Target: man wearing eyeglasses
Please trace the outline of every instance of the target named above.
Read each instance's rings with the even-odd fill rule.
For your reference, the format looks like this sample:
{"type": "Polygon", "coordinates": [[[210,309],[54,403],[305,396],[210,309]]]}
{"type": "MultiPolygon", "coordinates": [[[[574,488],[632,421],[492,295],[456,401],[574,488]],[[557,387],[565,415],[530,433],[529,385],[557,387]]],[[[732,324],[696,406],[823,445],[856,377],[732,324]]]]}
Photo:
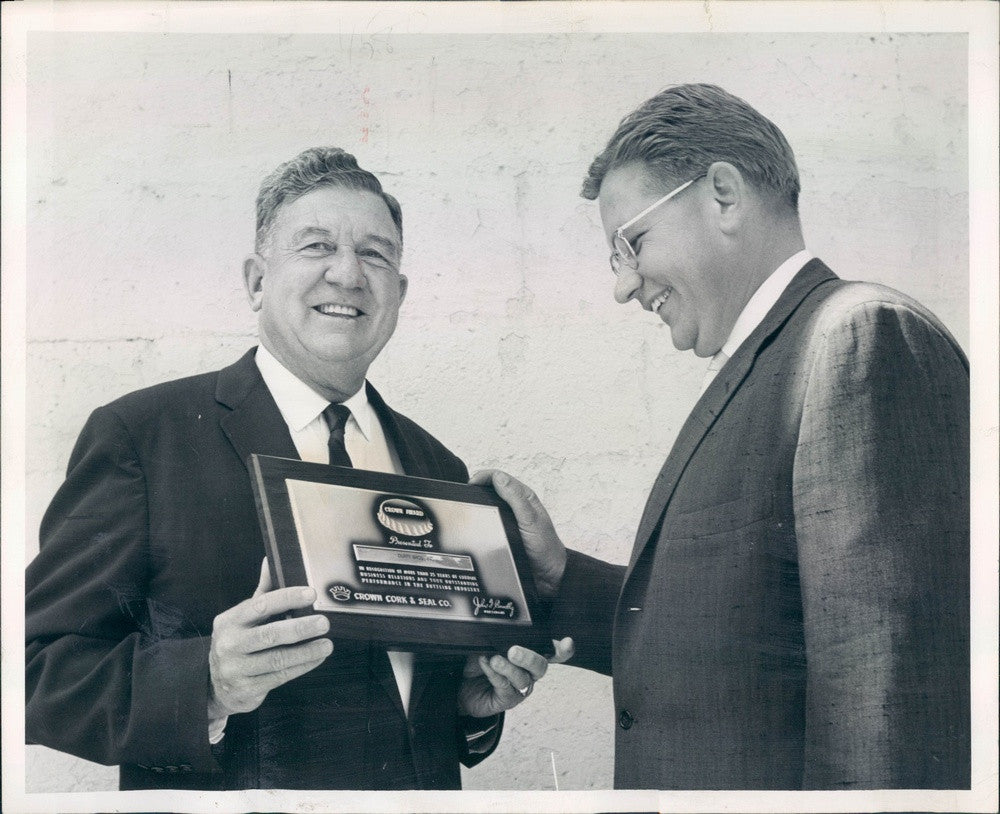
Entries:
{"type": "MultiPolygon", "coordinates": [[[[244,262],[243,275],[250,306],[258,315],[260,345],[227,368],[133,392],[93,412],[71,456],[67,477],[42,520],[40,552],[26,573],[26,732],[28,740],[109,765],[119,764],[121,789],[460,789],[460,764],[475,765],[495,748],[501,729],[500,713],[523,701],[547,668],[544,657],[520,646],[487,659],[401,651],[374,642],[341,640],[328,618],[317,613],[284,619],[287,611],[312,609],[317,594],[311,586],[271,589],[247,466],[253,453],[466,483],[465,465],[429,433],[387,406],[365,378],[369,366],[392,336],[408,281],[400,272],[403,243],[401,206],[350,154],[335,148],[314,148],[275,169],[259,189],[255,251],[244,262]]],[[[562,641],[557,659],[564,658],[571,644],[562,641]]]]}
{"type": "Polygon", "coordinates": [[[779,129],[746,103],[714,86],[687,85],[666,89],[627,116],[590,168],[582,195],[597,200],[609,244],[616,301],[635,301],[668,324],[675,347],[711,360],[703,389],[651,489],[627,567],[614,566],[563,547],[543,506],[527,487],[502,472],[482,473],[513,506],[532,555],[537,581],[553,600],[553,630],[573,635],[578,649],[574,664],[613,675],[616,730],[615,783],[617,788],[776,789],[968,788],[970,783],[969,564],[969,383],[967,358],[943,325],[917,302],[883,286],[843,281],[805,248],[797,210],[799,179],[792,151],[779,129]]]}

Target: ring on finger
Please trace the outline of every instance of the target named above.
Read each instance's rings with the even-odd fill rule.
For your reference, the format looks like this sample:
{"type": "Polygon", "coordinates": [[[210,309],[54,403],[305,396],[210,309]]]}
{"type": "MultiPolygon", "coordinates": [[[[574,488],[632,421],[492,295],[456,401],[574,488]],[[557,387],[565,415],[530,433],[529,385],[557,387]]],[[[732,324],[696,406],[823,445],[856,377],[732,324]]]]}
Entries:
{"type": "Polygon", "coordinates": [[[522,697],[527,697],[531,691],[533,685],[529,685],[523,688],[514,687],[517,691],[522,697]]]}

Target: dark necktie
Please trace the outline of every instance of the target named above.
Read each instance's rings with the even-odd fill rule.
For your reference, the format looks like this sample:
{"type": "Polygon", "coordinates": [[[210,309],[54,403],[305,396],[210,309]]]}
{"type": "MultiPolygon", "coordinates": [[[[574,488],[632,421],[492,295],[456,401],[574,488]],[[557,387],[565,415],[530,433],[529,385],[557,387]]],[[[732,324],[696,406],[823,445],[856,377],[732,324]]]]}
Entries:
{"type": "Polygon", "coordinates": [[[342,404],[329,404],[323,414],[330,431],[328,443],[329,457],[329,464],[338,466],[349,467],[353,465],[345,446],[345,427],[351,411],[342,404]]]}

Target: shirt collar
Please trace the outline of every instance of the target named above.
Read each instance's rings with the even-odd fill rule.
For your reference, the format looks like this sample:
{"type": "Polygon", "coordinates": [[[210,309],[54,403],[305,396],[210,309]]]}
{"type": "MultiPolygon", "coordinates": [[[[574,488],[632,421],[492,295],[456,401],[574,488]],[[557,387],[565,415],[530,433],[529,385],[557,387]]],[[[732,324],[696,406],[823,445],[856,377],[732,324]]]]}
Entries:
{"type": "MultiPolygon", "coordinates": [[[[330,403],[283,366],[263,345],[259,345],[255,355],[255,359],[262,376],[286,424],[295,432],[299,432],[318,417],[330,403]]],[[[372,409],[367,398],[366,387],[362,386],[359,391],[342,403],[347,406],[366,440],[370,440],[372,409]]]]}
{"type": "Polygon", "coordinates": [[[761,323],[794,277],[813,256],[808,250],[803,249],[785,260],[775,271],[771,273],[754,293],[739,315],[728,338],[721,348],[721,352],[731,358],[739,347],[761,323]]]}
{"type": "Polygon", "coordinates": [[[373,418],[373,410],[367,397],[367,389],[363,384],[361,389],[342,403],[349,408],[353,417],[361,432],[367,441],[371,441],[371,425],[373,418]]]}

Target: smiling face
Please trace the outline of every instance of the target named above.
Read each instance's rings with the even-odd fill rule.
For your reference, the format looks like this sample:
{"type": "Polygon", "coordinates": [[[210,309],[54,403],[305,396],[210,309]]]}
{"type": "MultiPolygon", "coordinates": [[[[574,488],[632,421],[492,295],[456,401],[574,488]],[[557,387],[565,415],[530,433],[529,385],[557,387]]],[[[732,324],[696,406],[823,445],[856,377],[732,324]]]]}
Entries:
{"type": "MultiPolygon", "coordinates": [[[[741,309],[743,292],[732,284],[732,242],[719,227],[725,206],[717,199],[712,186],[714,173],[710,173],[627,228],[624,235],[636,253],[639,267],[633,270],[623,265],[615,286],[615,299],[622,304],[634,298],[647,310],[655,313],[670,327],[673,344],[680,350],[693,349],[697,356],[707,357],[715,354],[726,340],[741,309]]],[[[599,198],[600,214],[609,246],[616,229],[631,219],[669,191],[651,175],[642,162],[632,162],[609,171],[601,183],[599,198]]]]}
{"type": "Polygon", "coordinates": [[[359,390],[369,366],[392,335],[408,282],[399,272],[402,248],[400,234],[384,201],[373,192],[324,185],[281,206],[261,252],[250,256],[244,263],[244,278],[252,309],[257,312],[261,343],[289,370],[324,397],[339,401],[359,390]]]}

